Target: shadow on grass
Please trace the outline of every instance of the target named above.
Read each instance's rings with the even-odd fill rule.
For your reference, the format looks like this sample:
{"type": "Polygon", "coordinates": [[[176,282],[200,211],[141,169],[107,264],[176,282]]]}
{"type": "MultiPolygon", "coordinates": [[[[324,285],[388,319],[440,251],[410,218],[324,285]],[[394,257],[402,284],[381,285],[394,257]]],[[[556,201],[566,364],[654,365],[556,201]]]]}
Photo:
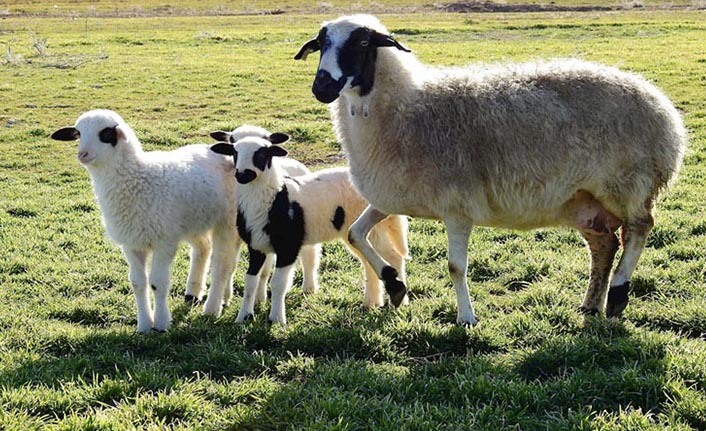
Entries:
{"type": "MultiPolygon", "coordinates": [[[[629,408],[658,413],[669,397],[665,364],[666,348],[662,339],[632,334],[619,322],[588,318],[583,332],[551,336],[531,351],[510,350],[482,328],[468,329],[451,325],[406,322],[405,316],[386,310],[367,313],[342,309],[331,313],[325,325],[295,322],[287,329],[266,324],[263,309],[258,314],[258,320],[244,325],[235,324],[233,312],[216,322],[203,316],[184,322],[193,311],[179,306],[174,314],[175,327],[166,334],[137,335],[124,328],[99,330],[89,335],[57,335],[46,339],[38,354],[27,355],[4,367],[0,373],[0,387],[13,388],[36,385],[59,388],[67,381],[96,386],[95,403],[116,405],[144,392],[168,392],[181,384],[206,378],[216,382],[266,376],[279,385],[262,399],[260,407],[241,417],[232,429],[279,429],[295,424],[300,427],[393,429],[399,418],[408,418],[407,429],[427,429],[441,423],[462,423],[472,427],[502,427],[507,424],[517,424],[522,428],[545,427],[553,421],[559,429],[583,423],[597,411],[619,412],[629,408]],[[117,388],[100,386],[104,381],[123,382],[117,388]]],[[[71,413],[71,406],[50,406],[36,414],[61,415],[71,413]]]]}

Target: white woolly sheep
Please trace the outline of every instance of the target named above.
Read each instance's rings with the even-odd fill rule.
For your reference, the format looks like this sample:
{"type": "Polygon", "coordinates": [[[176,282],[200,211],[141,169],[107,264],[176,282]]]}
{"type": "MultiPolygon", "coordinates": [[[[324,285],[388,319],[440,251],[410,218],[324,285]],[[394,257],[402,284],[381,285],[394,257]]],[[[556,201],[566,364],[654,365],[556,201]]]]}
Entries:
{"type": "MultiPolygon", "coordinates": [[[[213,145],[212,150],[219,153],[234,156],[236,160],[236,178],[239,184],[237,192],[239,233],[249,246],[250,260],[245,282],[244,299],[236,321],[241,322],[254,316],[253,297],[258,274],[263,264],[264,253],[276,253],[276,268],[271,280],[272,302],[269,318],[271,322],[286,324],[284,297],[292,282],[293,264],[303,245],[310,245],[340,239],[347,243],[347,233],[350,225],[366,207],[367,203],[354,188],[350,180],[348,168],[333,168],[294,178],[286,176],[280,165],[281,157],[287,154],[286,150],[264,139],[248,137],[237,141],[235,145],[224,143],[213,145]]],[[[386,259],[400,268],[400,277],[404,280],[404,259],[407,255],[406,218],[393,215],[371,231],[371,240],[386,259]]],[[[382,306],[384,302],[380,281],[373,270],[364,258],[351,249],[360,259],[365,269],[366,283],[364,301],[365,306],[382,306]]]]}
{"type": "Polygon", "coordinates": [[[627,304],[630,279],[654,222],[652,213],[657,195],[676,178],[686,147],[686,134],[679,113],[660,91],[638,76],[609,67],[572,59],[530,63],[460,68],[435,68],[426,66],[390,35],[375,17],[359,14],[324,23],[317,37],[305,43],[294,59],[305,59],[310,52],[322,51],[312,90],[317,100],[330,104],[333,128],[348,157],[353,181],[370,205],[350,230],[351,241],[375,268],[393,299],[407,290],[394,269],[378,255],[365,239],[369,229],[390,213],[444,220],[449,241],[449,270],[457,295],[457,322],[474,325],[477,320],[471,304],[466,277],[469,233],[473,225],[526,229],[557,225],[576,227],[584,238],[591,254],[589,286],[580,311],[590,314],[620,315],[627,304]],[[620,243],[615,232],[621,226],[624,250],[611,280],[610,271],[620,243]]]}
{"type": "Polygon", "coordinates": [[[203,310],[205,314],[220,316],[222,306],[230,300],[232,289],[232,278],[241,241],[236,226],[235,182],[233,178],[233,163],[212,153],[207,145],[191,145],[167,152],[160,151],[144,152],[134,132],[117,113],[106,110],[93,110],[82,114],[73,126],[61,128],[51,135],[53,139],[65,141],[80,139],[78,159],[89,172],[108,236],[122,247],[129,269],[129,276],[137,303],[137,331],[143,333],[151,330],[166,331],[172,318],[167,304],[172,264],[180,241],[185,239],[191,246],[191,263],[185,295],[186,302],[198,302],[204,294],[206,268],[212,249],[211,288],[203,310]],[[148,281],[154,291],[155,307],[151,308],[148,281]],[[149,276],[147,259],[152,258],[149,276]]]}

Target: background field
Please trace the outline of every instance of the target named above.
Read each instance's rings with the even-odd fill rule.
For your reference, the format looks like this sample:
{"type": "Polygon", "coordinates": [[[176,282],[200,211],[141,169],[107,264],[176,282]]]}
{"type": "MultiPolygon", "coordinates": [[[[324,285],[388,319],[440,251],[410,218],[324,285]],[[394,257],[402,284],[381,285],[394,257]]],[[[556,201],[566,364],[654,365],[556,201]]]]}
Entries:
{"type": "MultiPolygon", "coordinates": [[[[200,16],[198,11],[216,10],[219,3],[172,4],[181,15],[147,2],[21,2],[0,2],[8,17],[0,19],[0,318],[0,430],[149,430],[338,429],[429,430],[433,429],[554,430],[682,430],[706,428],[706,230],[704,181],[706,174],[706,18],[698,2],[669,2],[681,8],[631,8],[610,12],[507,14],[436,13],[431,6],[409,2],[316,5],[315,14],[302,12],[300,3],[292,2],[278,15],[200,16]],[[240,301],[243,267],[238,270],[235,302],[220,320],[207,319],[181,303],[187,268],[187,249],[182,248],[175,269],[171,300],[175,326],[168,334],[136,335],[134,302],[121,253],[104,238],[87,173],[75,162],[76,144],[50,141],[48,135],[87,109],[106,107],[120,112],[149,149],[167,149],[207,140],[208,132],[249,122],[292,134],[292,155],[316,167],[344,163],[330,128],[327,108],[314,100],[309,90],[316,63],[291,61],[301,43],[316,33],[320,22],[344,10],[386,10],[380,19],[425,62],[447,65],[574,56],[638,71],[664,90],[683,113],[692,140],[679,183],[658,202],[657,223],[633,280],[632,301],[623,320],[585,319],[576,312],[587,283],[588,255],[577,233],[556,229],[522,232],[476,228],[471,235],[469,277],[480,325],[469,330],[455,325],[455,296],[446,272],[445,234],[439,222],[411,221],[409,279],[413,303],[404,309],[363,311],[359,267],[340,245],[325,246],[321,272],[322,292],[307,298],[297,288],[287,297],[289,327],[268,326],[264,307],[251,324],[237,325],[234,321],[240,301]],[[125,12],[138,7],[151,12],[132,18],[97,17],[104,8],[125,12]]],[[[233,2],[222,7],[237,13],[271,10],[276,3],[233,2]]],[[[589,3],[566,0],[555,4],[573,5],[589,3]]],[[[595,5],[624,5],[620,2],[591,2],[595,5]]]]}

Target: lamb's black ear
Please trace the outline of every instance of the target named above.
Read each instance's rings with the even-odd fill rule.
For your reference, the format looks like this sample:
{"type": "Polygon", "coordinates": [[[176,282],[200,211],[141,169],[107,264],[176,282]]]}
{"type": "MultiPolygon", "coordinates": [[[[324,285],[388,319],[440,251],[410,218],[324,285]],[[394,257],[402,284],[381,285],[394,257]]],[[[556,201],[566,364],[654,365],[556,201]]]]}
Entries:
{"type": "Polygon", "coordinates": [[[65,127],[58,130],[54,132],[50,137],[55,140],[66,141],[72,141],[80,138],[80,133],[76,128],[71,126],[72,127],[65,127]]]}
{"type": "Polygon", "coordinates": [[[287,155],[289,153],[284,148],[277,146],[271,146],[269,147],[268,148],[268,155],[271,157],[283,157],[287,155]]]}
{"type": "Polygon", "coordinates": [[[210,132],[210,136],[215,140],[221,142],[230,142],[231,133],[230,132],[220,131],[221,130],[217,131],[210,132]]]}
{"type": "Polygon", "coordinates": [[[313,38],[305,43],[301,48],[294,58],[296,60],[306,60],[307,56],[312,53],[320,50],[321,48],[318,38],[313,38]]]}
{"type": "Polygon", "coordinates": [[[290,138],[290,136],[284,133],[276,132],[271,134],[270,134],[268,138],[269,142],[273,144],[274,145],[278,145],[287,142],[290,138]]]}
{"type": "Polygon", "coordinates": [[[210,147],[210,150],[216,153],[220,154],[233,156],[235,153],[234,147],[232,144],[224,142],[218,142],[220,143],[215,144],[210,147]]]}
{"type": "Polygon", "coordinates": [[[411,52],[411,50],[401,44],[397,41],[390,35],[383,34],[376,31],[372,31],[371,37],[371,41],[374,46],[379,47],[395,47],[400,50],[406,52],[411,52]]]}

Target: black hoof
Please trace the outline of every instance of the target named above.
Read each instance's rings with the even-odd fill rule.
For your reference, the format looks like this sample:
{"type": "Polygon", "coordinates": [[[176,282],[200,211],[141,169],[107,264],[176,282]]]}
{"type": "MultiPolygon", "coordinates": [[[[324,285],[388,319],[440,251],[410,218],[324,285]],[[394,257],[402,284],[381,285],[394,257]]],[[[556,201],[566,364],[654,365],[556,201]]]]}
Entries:
{"type": "Polygon", "coordinates": [[[200,302],[200,300],[196,297],[190,294],[186,294],[184,298],[187,305],[194,306],[198,305],[200,302]]]}
{"type": "Polygon", "coordinates": [[[255,320],[253,314],[248,314],[244,317],[243,322],[250,322],[255,320]]]}
{"type": "Polygon", "coordinates": [[[403,301],[407,292],[405,284],[397,279],[398,273],[395,269],[389,266],[385,266],[382,271],[382,278],[384,282],[386,291],[390,297],[390,302],[397,308],[403,301]]]}
{"type": "Polygon", "coordinates": [[[155,333],[163,334],[167,333],[167,330],[161,330],[153,328],[152,329],[151,331],[155,333]]]}
{"type": "Polygon", "coordinates": [[[619,317],[627,306],[629,301],[628,291],[629,293],[630,281],[618,286],[613,286],[609,289],[606,308],[606,317],[619,317]]]}
{"type": "Polygon", "coordinates": [[[578,312],[581,314],[589,316],[596,316],[599,314],[599,310],[595,308],[587,308],[583,306],[579,306],[581,307],[578,307],[578,312]]]}
{"type": "Polygon", "coordinates": [[[223,303],[222,306],[222,311],[227,310],[225,309],[229,308],[229,304],[225,303],[223,303]]]}

